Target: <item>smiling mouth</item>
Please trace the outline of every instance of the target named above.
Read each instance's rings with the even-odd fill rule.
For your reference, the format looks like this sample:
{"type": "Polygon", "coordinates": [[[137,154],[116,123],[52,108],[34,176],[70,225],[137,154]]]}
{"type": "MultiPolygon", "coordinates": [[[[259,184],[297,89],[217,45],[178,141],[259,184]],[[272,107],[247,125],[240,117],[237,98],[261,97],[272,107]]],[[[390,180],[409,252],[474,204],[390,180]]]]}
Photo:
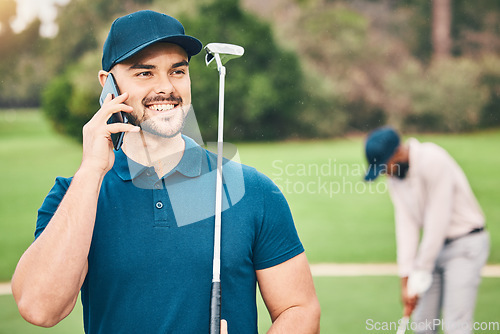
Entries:
{"type": "Polygon", "coordinates": [[[163,112],[171,110],[178,106],[178,104],[176,103],[164,103],[162,104],[153,104],[147,105],[147,108],[151,110],[159,112],[163,112]]]}

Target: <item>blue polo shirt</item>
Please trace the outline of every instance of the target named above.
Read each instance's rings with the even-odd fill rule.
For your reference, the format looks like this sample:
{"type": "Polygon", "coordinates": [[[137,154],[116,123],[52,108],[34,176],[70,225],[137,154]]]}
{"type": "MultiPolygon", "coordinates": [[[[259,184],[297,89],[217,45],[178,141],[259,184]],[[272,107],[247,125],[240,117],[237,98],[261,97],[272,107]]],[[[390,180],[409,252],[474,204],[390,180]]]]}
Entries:
{"type": "MultiPolygon", "coordinates": [[[[159,178],[154,170],[131,161],[122,151],[115,152],[115,165],[104,177],[99,195],[94,232],[88,259],[88,273],[81,290],[85,333],[208,333],[213,251],[216,156],[197,145],[192,139],[184,137],[186,148],[181,160],[173,171],[159,178]]],[[[256,270],[272,267],[296,256],[304,251],[297,234],[287,202],[277,186],[268,178],[250,167],[225,160],[224,169],[221,264],[222,318],[227,320],[229,333],[257,333],[256,284],[256,270]]],[[[71,183],[71,178],[58,178],[39,210],[35,238],[40,235],[49,222],[71,183]]]]}

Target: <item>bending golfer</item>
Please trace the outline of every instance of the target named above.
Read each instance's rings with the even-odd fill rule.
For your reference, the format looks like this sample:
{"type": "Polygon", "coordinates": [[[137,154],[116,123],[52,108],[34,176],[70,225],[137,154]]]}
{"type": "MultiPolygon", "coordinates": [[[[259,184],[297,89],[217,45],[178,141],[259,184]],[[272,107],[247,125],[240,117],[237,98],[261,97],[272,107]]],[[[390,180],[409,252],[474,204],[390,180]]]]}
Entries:
{"type": "Polygon", "coordinates": [[[472,323],[477,292],[480,281],[480,272],[487,259],[489,251],[489,234],[484,230],[485,218],[462,170],[450,155],[442,148],[432,143],[421,143],[412,138],[406,143],[401,143],[399,134],[391,128],[385,127],[376,130],[369,134],[365,146],[369,169],[365,177],[367,181],[374,180],[381,173],[388,175],[388,182],[390,193],[395,209],[398,266],[402,284],[402,293],[405,310],[405,315],[410,315],[416,306],[413,319],[419,329],[415,333],[437,333],[438,328],[443,328],[445,333],[472,333],[472,323]],[[421,285],[430,274],[432,278],[430,287],[418,297],[408,295],[407,287],[408,279],[415,286],[421,285]]]}
{"type": "MultiPolygon", "coordinates": [[[[35,235],[36,239],[20,259],[12,281],[13,294],[23,318],[40,326],[54,326],[71,312],[81,291],[85,333],[208,333],[214,237],[214,212],[216,156],[200,147],[195,141],[181,133],[186,116],[191,108],[189,60],[202,49],[200,41],[184,34],[183,26],[172,17],[151,11],[141,11],[119,18],[113,23],[104,47],[99,82],[104,86],[111,72],[122,95],[106,97],[101,108],[83,128],[83,161],[72,178],[58,178],[39,210],[35,235]],[[111,114],[125,112],[130,123],[106,124],[111,114]],[[121,149],[114,152],[110,134],[125,132],[121,149]]],[[[319,307],[308,263],[285,199],[273,183],[255,169],[226,161],[224,172],[221,261],[222,319],[226,320],[228,333],[257,333],[256,286],[257,282],[273,322],[270,332],[289,333],[315,333],[319,331],[319,307]]]]}

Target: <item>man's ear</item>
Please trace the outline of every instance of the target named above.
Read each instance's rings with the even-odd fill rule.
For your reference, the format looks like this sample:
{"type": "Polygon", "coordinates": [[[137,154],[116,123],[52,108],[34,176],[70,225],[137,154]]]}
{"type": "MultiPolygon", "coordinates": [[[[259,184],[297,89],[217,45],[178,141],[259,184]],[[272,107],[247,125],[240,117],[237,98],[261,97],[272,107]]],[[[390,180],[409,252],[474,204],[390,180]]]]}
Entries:
{"type": "Polygon", "coordinates": [[[98,79],[102,87],[104,87],[104,85],[108,76],[109,72],[103,71],[105,70],[100,70],[98,74],[98,79]]]}

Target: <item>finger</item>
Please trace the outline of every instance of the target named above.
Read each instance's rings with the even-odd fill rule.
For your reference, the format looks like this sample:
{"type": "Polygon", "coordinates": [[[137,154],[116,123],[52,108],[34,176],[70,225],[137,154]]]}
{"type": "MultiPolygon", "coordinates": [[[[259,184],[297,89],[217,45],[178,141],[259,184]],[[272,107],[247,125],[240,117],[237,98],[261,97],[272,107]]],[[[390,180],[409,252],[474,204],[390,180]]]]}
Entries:
{"type": "Polygon", "coordinates": [[[104,103],[103,105],[99,111],[92,117],[100,121],[106,121],[110,118],[112,114],[119,112],[124,112],[129,113],[133,112],[133,107],[122,103],[120,104],[111,104],[114,102],[110,102],[110,104],[105,105],[104,103]]]}
{"type": "Polygon", "coordinates": [[[131,125],[133,124],[118,123],[115,123],[107,125],[107,128],[110,133],[129,132],[140,132],[141,128],[137,126],[131,125]]]}
{"type": "Polygon", "coordinates": [[[123,103],[128,97],[128,93],[126,92],[122,94],[115,97],[114,97],[112,93],[108,93],[105,98],[102,105],[109,104],[112,100],[114,104],[115,103],[123,103]]]}
{"type": "Polygon", "coordinates": [[[412,298],[410,298],[406,301],[404,311],[404,315],[409,316],[412,314],[417,305],[418,301],[418,296],[412,298]]]}
{"type": "MultiPolygon", "coordinates": [[[[112,108],[112,110],[117,110],[116,107],[124,108],[127,110],[122,110],[120,111],[132,110],[130,106],[125,104],[124,102],[128,99],[129,95],[127,92],[124,93],[114,98],[112,98],[112,94],[110,93],[107,95],[101,107],[101,110],[107,110],[108,108],[112,108]]],[[[115,112],[117,111],[112,111],[115,112]]]]}
{"type": "Polygon", "coordinates": [[[223,334],[228,334],[227,321],[223,319],[222,318],[220,325],[221,323],[220,329],[220,333],[223,334]]]}
{"type": "Polygon", "coordinates": [[[113,98],[112,101],[115,103],[122,103],[124,102],[128,99],[129,95],[127,92],[125,92],[113,98]]]}
{"type": "Polygon", "coordinates": [[[110,93],[108,93],[105,98],[103,102],[103,104],[108,102],[112,100],[113,98],[112,94],[110,93]]]}
{"type": "Polygon", "coordinates": [[[416,304],[418,301],[418,297],[419,296],[416,295],[412,296],[408,298],[408,302],[411,304],[416,305],[416,304]]]}

